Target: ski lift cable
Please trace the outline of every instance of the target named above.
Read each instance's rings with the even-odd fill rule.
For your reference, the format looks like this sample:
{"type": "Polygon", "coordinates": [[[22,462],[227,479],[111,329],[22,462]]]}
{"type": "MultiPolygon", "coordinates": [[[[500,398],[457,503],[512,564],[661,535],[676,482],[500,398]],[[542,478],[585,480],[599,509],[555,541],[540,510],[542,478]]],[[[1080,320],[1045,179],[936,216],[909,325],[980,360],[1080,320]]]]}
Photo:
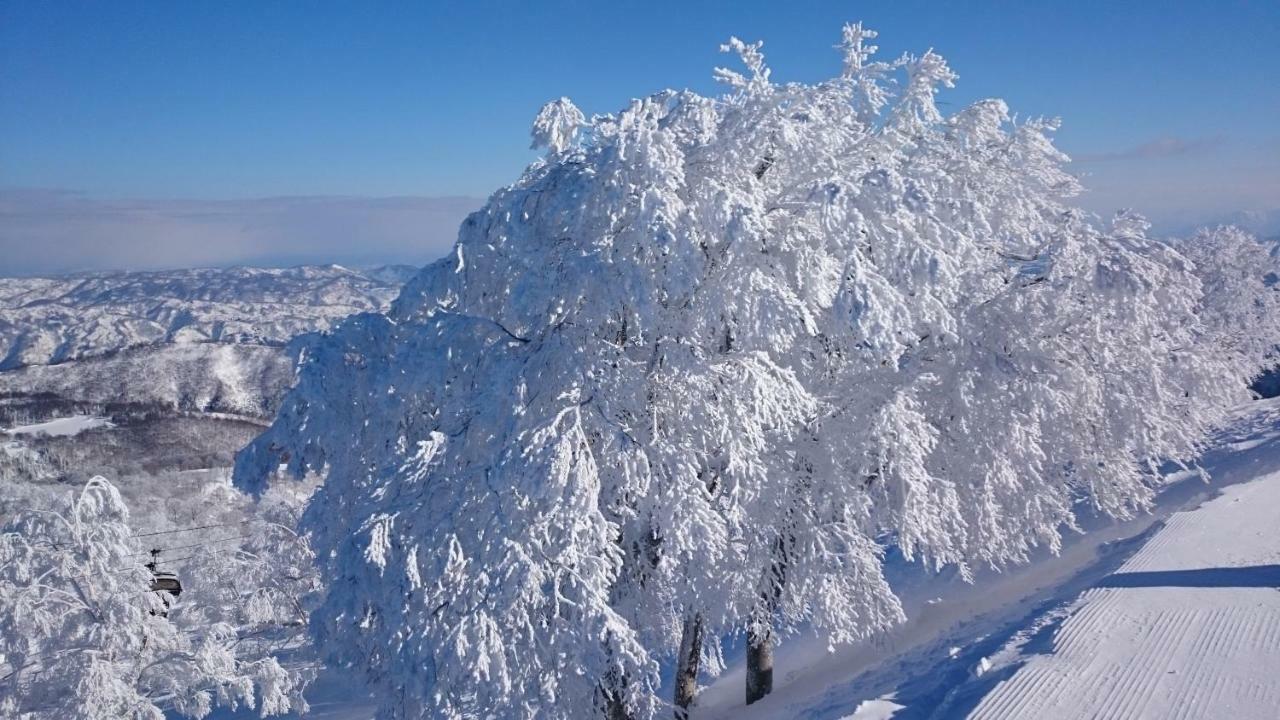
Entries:
{"type": "MultiPolygon", "coordinates": [[[[136,571],[140,567],[146,566],[132,566],[130,567],[119,567],[93,571],[71,576],[72,579],[80,579],[108,574],[118,574],[136,571]]],[[[226,549],[217,549],[205,552],[182,557],[164,560],[165,563],[172,563],[199,558],[203,558],[221,554],[227,554],[239,551],[239,548],[228,548],[226,549]]]]}
{"type": "Polygon", "coordinates": [[[248,539],[252,535],[245,535],[228,537],[205,542],[176,546],[162,549],[162,552],[181,549],[185,549],[209,545],[238,540],[248,539]]]}
{"type": "Polygon", "coordinates": [[[230,547],[226,548],[211,549],[204,552],[198,552],[190,555],[177,558],[165,559],[161,561],[164,564],[176,563],[192,559],[205,558],[221,555],[232,555],[242,552],[239,547],[230,547]]]}
{"type": "Polygon", "coordinates": [[[204,558],[220,554],[226,554],[235,550],[233,549],[227,549],[229,550],[214,551],[203,553],[199,553],[183,557],[165,560],[164,563],[174,563],[199,558],[204,558]]]}
{"type": "Polygon", "coordinates": [[[135,534],[130,537],[136,538],[147,537],[193,531],[198,530],[242,525],[251,522],[251,518],[236,522],[214,524],[199,526],[135,534]]]}
{"type": "MultiPolygon", "coordinates": [[[[238,552],[239,548],[228,548],[224,549],[216,549],[205,552],[201,552],[190,555],[177,558],[165,559],[161,560],[165,564],[176,563],[193,559],[206,558],[218,555],[223,555],[238,552]]],[[[123,568],[115,572],[123,572],[128,570],[123,568]]]]}
{"type": "MultiPolygon", "coordinates": [[[[161,553],[175,550],[199,547],[237,540],[242,540],[251,537],[251,535],[243,535],[229,537],[208,541],[183,545],[161,548],[156,549],[161,553]]],[[[134,556],[152,555],[152,550],[148,550],[130,554],[134,556]]]]}

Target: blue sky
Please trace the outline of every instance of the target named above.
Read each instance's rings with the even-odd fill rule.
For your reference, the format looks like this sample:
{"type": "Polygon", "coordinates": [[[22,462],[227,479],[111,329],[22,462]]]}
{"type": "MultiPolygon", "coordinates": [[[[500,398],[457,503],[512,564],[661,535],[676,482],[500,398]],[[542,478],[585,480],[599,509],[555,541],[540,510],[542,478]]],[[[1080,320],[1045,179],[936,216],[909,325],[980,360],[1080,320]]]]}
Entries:
{"type": "MultiPolygon", "coordinates": [[[[1003,96],[1019,114],[1063,117],[1059,143],[1094,190],[1081,203],[1102,211],[1132,204],[1169,228],[1238,211],[1280,208],[1280,1],[1167,2],[525,2],[29,2],[0,0],[0,251],[27,240],[36,214],[43,238],[59,238],[58,219],[72,212],[111,213],[123,203],[163,213],[166,201],[215,202],[226,213],[239,201],[286,196],[399,197],[483,196],[515,178],[530,159],[527,125],[542,102],[566,94],[588,112],[612,112],[632,97],[672,86],[714,93],[711,67],[728,62],[716,49],[729,35],[762,40],[776,80],[817,80],[837,72],[840,58],[832,48],[843,22],[857,19],[878,30],[884,55],[936,48],[960,75],[958,87],[944,95],[944,111],[979,98],[1003,96]],[[19,202],[56,192],[32,210],[19,202]]],[[[399,245],[388,245],[387,260],[424,261],[444,248],[414,246],[415,228],[407,225],[399,245]]],[[[273,258],[270,236],[264,236],[254,261],[273,258]]],[[[317,260],[327,249],[342,250],[337,236],[316,247],[317,260]]],[[[27,268],[61,265],[28,261],[27,268]]]]}

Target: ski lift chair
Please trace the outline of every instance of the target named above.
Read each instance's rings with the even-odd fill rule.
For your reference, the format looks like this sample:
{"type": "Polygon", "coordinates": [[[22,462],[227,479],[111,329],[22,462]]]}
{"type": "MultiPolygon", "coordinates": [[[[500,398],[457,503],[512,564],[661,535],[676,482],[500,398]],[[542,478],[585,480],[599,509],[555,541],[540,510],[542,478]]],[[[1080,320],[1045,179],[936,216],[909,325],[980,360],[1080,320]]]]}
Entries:
{"type": "Polygon", "coordinates": [[[182,592],[182,585],[176,574],[158,569],[158,560],[161,549],[151,549],[152,560],[144,566],[151,571],[153,578],[149,589],[157,595],[165,609],[159,613],[163,617],[167,617],[167,611],[171,604],[172,600],[177,598],[182,592]]]}

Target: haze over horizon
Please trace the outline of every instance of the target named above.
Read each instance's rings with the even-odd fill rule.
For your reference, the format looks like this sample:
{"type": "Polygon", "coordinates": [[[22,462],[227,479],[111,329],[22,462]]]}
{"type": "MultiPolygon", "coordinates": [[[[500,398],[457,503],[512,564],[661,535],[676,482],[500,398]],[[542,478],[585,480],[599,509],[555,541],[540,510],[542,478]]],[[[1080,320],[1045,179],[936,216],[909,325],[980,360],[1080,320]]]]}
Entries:
{"type": "Polygon", "coordinates": [[[448,252],[461,219],[529,163],[528,124],[543,101],[566,95],[590,114],[617,111],[637,88],[683,87],[713,93],[712,67],[733,63],[716,49],[729,35],[761,40],[776,80],[810,80],[828,75],[840,62],[834,46],[842,22],[858,20],[879,31],[882,58],[936,48],[961,77],[940,99],[945,112],[990,95],[1004,98],[1018,116],[1061,116],[1058,141],[1089,189],[1078,203],[1102,215],[1131,206],[1168,233],[1253,212],[1258,232],[1280,232],[1280,134],[1274,127],[1280,89],[1254,80],[1280,72],[1280,56],[1271,45],[1280,27],[1280,4],[1260,2],[1105,5],[1106,26],[1096,23],[1102,4],[1087,1],[1069,6],[937,7],[927,3],[743,3],[727,8],[669,3],[664,7],[598,6],[564,0],[535,8],[481,2],[461,7],[415,4],[271,6],[172,6],[154,2],[3,4],[0,15],[0,274],[37,274],[96,269],[147,269],[201,265],[328,263],[423,263],[448,252]]]}

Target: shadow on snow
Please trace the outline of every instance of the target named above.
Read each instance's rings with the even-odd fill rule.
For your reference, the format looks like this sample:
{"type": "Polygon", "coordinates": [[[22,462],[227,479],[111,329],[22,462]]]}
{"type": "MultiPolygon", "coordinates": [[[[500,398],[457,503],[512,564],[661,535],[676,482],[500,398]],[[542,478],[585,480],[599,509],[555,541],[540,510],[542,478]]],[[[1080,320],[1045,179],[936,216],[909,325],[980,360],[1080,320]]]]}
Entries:
{"type": "Polygon", "coordinates": [[[1280,565],[1268,565],[1180,570],[1132,572],[1112,575],[1099,582],[1097,587],[1108,588],[1145,588],[1168,587],[1201,588],[1280,588],[1280,565]]]}

